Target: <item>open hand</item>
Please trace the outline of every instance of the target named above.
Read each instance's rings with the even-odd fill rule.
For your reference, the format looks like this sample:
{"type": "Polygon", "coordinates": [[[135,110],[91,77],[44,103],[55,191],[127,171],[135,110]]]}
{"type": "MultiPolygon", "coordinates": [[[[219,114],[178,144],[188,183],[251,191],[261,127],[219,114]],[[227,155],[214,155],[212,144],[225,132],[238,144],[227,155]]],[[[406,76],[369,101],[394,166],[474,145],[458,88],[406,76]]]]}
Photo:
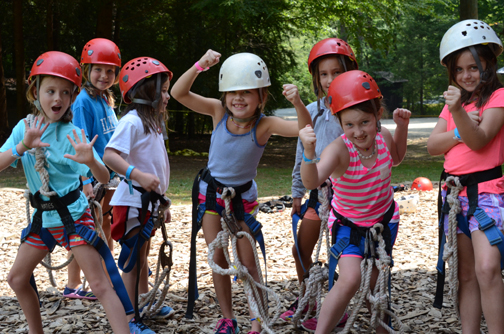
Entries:
{"type": "Polygon", "coordinates": [[[64,157],[75,161],[82,164],[88,164],[94,161],[93,146],[97,139],[99,135],[96,135],[91,142],[87,143],[87,139],[85,135],[85,132],[82,128],[81,132],[82,140],[78,137],[76,130],[74,128],[73,132],[74,138],[73,140],[70,135],[66,135],[68,139],[75,150],[75,155],[65,154],[64,157]]]}
{"type": "Polygon", "coordinates": [[[211,67],[219,62],[221,55],[221,54],[217,52],[210,49],[201,57],[201,58],[198,62],[201,67],[205,69],[211,67]]]}
{"type": "Polygon", "coordinates": [[[394,110],[393,115],[393,119],[395,123],[399,126],[408,126],[411,115],[411,113],[408,109],[398,108],[394,110]]]}
{"type": "Polygon", "coordinates": [[[41,141],[41,137],[49,125],[51,123],[47,123],[42,127],[44,120],[43,116],[40,119],[36,116],[30,128],[26,119],[24,119],[25,127],[27,129],[24,136],[24,144],[31,148],[44,147],[48,147],[51,145],[41,141]],[[38,120],[38,125],[37,123],[38,120]]]}
{"type": "Polygon", "coordinates": [[[289,101],[294,105],[300,102],[301,102],[297,86],[293,84],[284,84],[283,87],[283,93],[282,93],[286,98],[289,101]]]}
{"type": "Polygon", "coordinates": [[[443,97],[445,98],[445,102],[448,106],[448,108],[451,113],[459,111],[462,109],[461,104],[461,93],[460,89],[454,86],[450,85],[448,88],[448,90],[443,93],[443,97]]]}

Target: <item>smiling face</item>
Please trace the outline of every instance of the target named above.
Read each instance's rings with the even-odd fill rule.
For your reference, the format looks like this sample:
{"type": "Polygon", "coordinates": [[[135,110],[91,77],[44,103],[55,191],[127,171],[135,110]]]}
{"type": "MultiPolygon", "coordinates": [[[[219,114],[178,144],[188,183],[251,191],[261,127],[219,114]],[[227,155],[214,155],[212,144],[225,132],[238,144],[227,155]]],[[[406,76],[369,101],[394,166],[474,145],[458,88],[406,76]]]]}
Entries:
{"type": "MultiPolygon", "coordinates": [[[[477,65],[475,60],[472,54],[469,50],[465,50],[467,51],[462,52],[457,60],[455,68],[455,78],[456,82],[460,87],[469,92],[473,92],[480,82],[480,72],[477,65]]],[[[486,61],[480,57],[481,64],[484,70],[486,68],[486,61]]]]}
{"type": "Polygon", "coordinates": [[[62,78],[51,76],[46,76],[41,80],[39,91],[37,96],[36,87],[33,87],[33,94],[35,98],[39,100],[43,112],[46,120],[50,123],[59,121],[71,105],[72,101],[72,93],[74,89],[74,84],[67,80],[62,78]]]}
{"type": "Polygon", "coordinates": [[[330,85],[333,80],[342,73],[344,72],[344,69],[340,62],[336,56],[332,56],[320,60],[318,67],[319,81],[323,90],[326,95],[330,85]]]}
{"type": "Polygon", "coordinates": [[[168,90],[169,90],[170,82],[169,80],[165,80],[167,81],[162,85],[161,89],[162,105],[161,111],[164,112],[166,111],[167,107],[170,97],[168,90]]]}
{"type": "MultiPolygon", "coordinates": [[[[353,143],[355,147],[363,150],[370,149],[374,144],[374,140],[377,133],[377,119],[373,113],[368,113],[356,108],[350,108],[340,112],[340,121],[344,132],[347,138],[353,143]]],[[[378,119],[380,119],[383,109],[381,108],[378,112],[378,119]]]]}
{"type": "Polygon", "coordinates": [[[256,89],[251,89],[249,90],[232,91],[226,92],[226,98],[225,96],[226,105],[228,109],[232,114],[236,118],[246,118],[254,116],[257,110],[259,104],[261,103],[258,90],[256,89]]]}
{"type": "Polygon", "coordinates": [[[116,67],[112,65],[97,64],[93,64],[91,68],[90,79],[91,84],[99,90],[102,91],[109,89],[113,85],[115,81],[116,75],[115,76],[116,67]]]}

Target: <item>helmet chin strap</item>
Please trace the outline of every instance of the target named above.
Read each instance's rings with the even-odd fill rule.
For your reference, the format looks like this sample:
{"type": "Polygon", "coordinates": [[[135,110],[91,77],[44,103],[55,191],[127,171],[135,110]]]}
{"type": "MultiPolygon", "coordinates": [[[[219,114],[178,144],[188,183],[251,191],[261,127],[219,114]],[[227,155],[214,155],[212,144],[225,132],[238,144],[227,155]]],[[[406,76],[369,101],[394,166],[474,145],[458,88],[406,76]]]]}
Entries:
{"type": "MultiPolygon", "coordinates": [[[[137,98],[133,98],[132,101],[134,103],[142,104],[146,105],[151,106],[155,109],[157,109],[160,101],[161,99],[161,73],[157,73],[156,76],[156,91],[154,101],[151,101],[143,99],[137,98]]],[[[131,93],[132,96],[134,96],[136,92],[136,90],[144,80],[143,78],[136,86],[131,93]]]]}

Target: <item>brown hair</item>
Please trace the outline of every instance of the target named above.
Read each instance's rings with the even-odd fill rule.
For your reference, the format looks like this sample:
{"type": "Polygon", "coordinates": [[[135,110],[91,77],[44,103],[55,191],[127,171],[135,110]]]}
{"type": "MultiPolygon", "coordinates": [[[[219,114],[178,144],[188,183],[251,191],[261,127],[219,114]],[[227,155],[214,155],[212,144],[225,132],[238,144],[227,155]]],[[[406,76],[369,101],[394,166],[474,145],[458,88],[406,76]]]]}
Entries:
{"type": "MultiPolygon", "coordinates": [[[[480,82],[479,90],[476,95],[477,96],[476,107],[481,108],[488,100],[494,91],[503,87],[496,74],[497,68],[497,60],[495,55],[491,48],[486,45],[475,45],[474,47],[479,57],[486,61],[486,66],[482,76],[485,80],[485,82],[480,82]]],[[[461,104],[469,104],[472,93],[467,91],[458,85],[456,81],[456,72],[457,62],[461,54],[466,51],[469,51],[469,47],[467,47],[456,51],[446,56],[445,61],[447,68],[450,85],[454,85],[461,89],[461,104]]]]}
{"type": "MultiPolygon", "coordinates": [[[[260,88],[257,88],[260,99],[262,96],[262,100],[258,106],[255,116],[259,117],[262,112],[263,114],[268,98],[268,87],[264,87],[260,88]]],[[[229,92],[223,92],[220,99],[223,107],[228,115],[233,116],[232,112],[227,108],[226,101],[226,94],[229,92]]]]}
{"type": "MultiPolygon", "coordinates": [[[[36,77],[33,77],[32,80],[27,89],[26,96],[28,101],[33,105],[32,109],[35,116],[43,116],[47,121],[48,117],[43,110],[38,110],[35,106],[33,102],[37,100],[32,92],[36,89],[36,77]]],[[[58,120],[62,122],[67,123],[72,121],[73,117],[73,113],[71,109],[71,105],[70,105],[64,115],[58,120]]],[[[44,79],[50,75],[40,75],[39,87],[41,86],[44,79]]],[[[73,103],[77,95],[77,91],[71,93],[71,103],[73,103]]],[[[40,95],[39,91],[37,95],[40,95]]]]}
{"type": "MultiPolygon", "coordinates": [[[[88,95],[94,99],[96,99],[98,91],[91,83],[89,76],[89,74],[92,69],[93,64],[86,64],[88,63],[82,65],[83,86],[82,84],[83,88],[87,91],[88,95]]],[[[111,108],[115,108],[115,98],[113,93],[111,89],[108,89],[104,91],[107,103],[111,108]]],[[[118,71],[116,69],[115,81],[114,79],[114,84],[117,84],[119,81],[118,71]]]]}
{"type": "Polygon", "coordinates": [[[318,99],[325,97],[325,93],[320,81],[319,64],[321,60],[331,57],[336,57],[344,72],[345,66],[346,65],[347,72],[348,71],[357,69],[355,65],[357,64],[347,56],[341,55],[331,54],[320,57],[316,59],[312,62],[312,87],[314,92],[318,99]],[[345,62],[345,64],[342,63],[340,55],[342,56],[345,62]]]}
{"type": "Polygon", "coordinates": [[[347,108],[336,113],[335,115],[339,121],[342,126],[341,119],[341,114],[350,109],[357,109],[365,113],[372,114],[374,114],[376,118],[378,110],[383,107],[384,111],[383,110],[384,115],[386,111],[386,107],[383,101],[384,100],[380,98],[376,98],[374,99],[365,101],[347,108]]]}
{"type": "MultiPolygon", "coordinates": [[[[140,118],[144,127],[145,134],[149,134],[152,130],[155,133],[162,128],[162,124],[168,120],[168,112],[161,112],[163,107],[162,98],[160,95],[159,99],[158,110],[154,109],[152,106],[133,102],[127,106],[121,114],[122,117],[132,110],[136,110],[138,115],[140,118]]],[[[156,92],[156,79],[157,75],[161,75],[161,80],[160,89],[168,80],[168,73],[158,73],[136,84],[129,92],[135,91],[135,96],[130,96],[130,99],[138,98],[154,102],[156,92]]]]}

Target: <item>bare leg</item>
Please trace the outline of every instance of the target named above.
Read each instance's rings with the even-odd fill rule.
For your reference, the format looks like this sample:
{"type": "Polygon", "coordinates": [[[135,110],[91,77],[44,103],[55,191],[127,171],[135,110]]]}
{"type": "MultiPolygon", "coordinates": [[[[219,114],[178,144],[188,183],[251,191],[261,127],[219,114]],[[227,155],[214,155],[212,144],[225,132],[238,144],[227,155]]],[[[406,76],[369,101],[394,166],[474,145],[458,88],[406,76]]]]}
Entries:
{"type": "Polygon", "coordinates": [[[22,243],[18,251],[16,258],[7,278],[8,283],[15,293],[19,303],[27,320],[30,334],[44,334],[43,330],[41,317],[38,297],[35,291],[30,284],[30,279],[33,272],[38,263],[43,259],[48,252],[31,246],[25,243],[22,243]]]}
{"type": "MultiPolygon", "coordinates": [[[[224,317],[230,319],[235,318],[232,308],[231,283],[229,276],[212,272],[213,279],[216,295],[224,317]]],[[[215,239],[217,235],[222,229],[220,223],[220,216],[204,213],[202,226],[206,243],[208,245],[215,239]]],[[[216,264],[223,268],[228,268],[228,264],[226,260],[223,252],[221,249],[217,249],[214,256],[214,260],[216,264]]]]}
{"type": "Polygon", "coordinates": [[[317,220],[303,219],[300,225],[298,233],[298,245],[301,257],[298,255],[295,244],[292,248],[292,253],[295,261],[296,269],[297,274],[299,283],[301,284],[303,280],[304,275],[304,271],[301,262],[301,260],[306,271],[308,271],[312,263],[312,254],[315,246],[319,238],[321,220],[317,220]]]}
{"type": "MultiPolygon", "coordinates": [[[[68,277],[67,287],[72,289],[76,289],[78,287],[82,284],[81,277],[81,269],[79,265],[75,259],[68,265],[67,273],[68,277]]],[[[72,255],[72,251],[69,251],[67,255],[67,259],[68,258],[72,255]]]]}

